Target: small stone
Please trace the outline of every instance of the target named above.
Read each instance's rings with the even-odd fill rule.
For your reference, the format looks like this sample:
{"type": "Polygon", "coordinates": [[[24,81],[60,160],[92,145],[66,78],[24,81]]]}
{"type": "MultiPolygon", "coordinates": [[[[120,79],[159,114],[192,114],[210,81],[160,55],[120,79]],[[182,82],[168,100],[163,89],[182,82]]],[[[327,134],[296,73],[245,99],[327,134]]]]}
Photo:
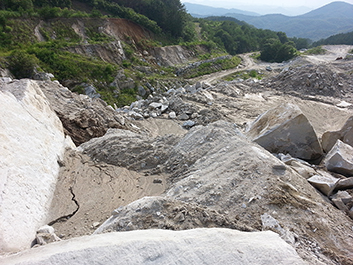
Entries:
{"type": "Polygon", "coordinates": [[[173,111],[169,113],[168,117],[171,119],[176,119],[176,117],[177,117],[175,112],[173,111]]]}
{"type": "Polygon", "coordinates": [[[191,127],[195,126],[195,122],[191,120],[184,122],[182,126],[187,129],[191,128],[191,127]]]}
{"type": "Polygon", "coordinates": [[[154,178],[153,183],[157,184],[161,184],[162,183],[162,179],[155,179],[154,178]]]}
{"type": "Polygon", "coordinates": [[[184,113],[178,116],[179,121],[180,120],[188,120],[189,118],[190,117],[186,114],[184,113]]]}
{"type": "Polygon", "coordinates": [[[308,182],[316,188],[320,190],[321,192],[327,196],[330,196],[333,191],[338,183],[339,181],[339,179],[335,178],[332,176],[328,174],[324,176],[320,175],[315,175],[308,179],[308,182]]]}

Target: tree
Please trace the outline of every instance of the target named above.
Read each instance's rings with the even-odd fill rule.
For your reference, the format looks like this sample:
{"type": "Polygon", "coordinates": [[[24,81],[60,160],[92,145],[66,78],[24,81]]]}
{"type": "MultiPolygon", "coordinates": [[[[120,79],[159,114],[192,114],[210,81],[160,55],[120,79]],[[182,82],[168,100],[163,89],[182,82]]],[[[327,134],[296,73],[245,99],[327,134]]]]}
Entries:
{"type": "Polygon", "coordinates": [[[260,55],[260,59],[264,61],[273,62],[279,62],[286,61],[292,58],[296,55],[296,50],[293,42],[289,42],[282,44],[280,40],[279,39],[271,38],[272,39],[268,39],[263,48],[260,55]]]}

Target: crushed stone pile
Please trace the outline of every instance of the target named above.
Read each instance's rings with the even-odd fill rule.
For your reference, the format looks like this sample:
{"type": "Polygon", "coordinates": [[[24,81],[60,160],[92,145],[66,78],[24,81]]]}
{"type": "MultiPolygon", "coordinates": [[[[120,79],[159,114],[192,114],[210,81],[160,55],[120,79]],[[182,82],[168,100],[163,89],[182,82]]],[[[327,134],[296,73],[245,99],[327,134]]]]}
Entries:
{"type": "Polygon", "coordinates": [[[153,263],[206,264],[224,263],[229,264],[282,264],[353,265],[353,149],[351,140],[353,111],[350,98],[352,77],[346,67],[342,65],[305,65],[286,68],[277,75],[259,82],[231,81],[210,86],[202,82],[154,94],[120,109],[115,109],[103,103],[100,99],[74,94],[56,82],[46,81],[0,79],[0,93],[6,108],[1,108],[0,135],[1,139],[0,166],[0,216],[7,225],[0,227],[0,264],[90,264],[102,261],[106,264],[149,264],[153,263]]]}

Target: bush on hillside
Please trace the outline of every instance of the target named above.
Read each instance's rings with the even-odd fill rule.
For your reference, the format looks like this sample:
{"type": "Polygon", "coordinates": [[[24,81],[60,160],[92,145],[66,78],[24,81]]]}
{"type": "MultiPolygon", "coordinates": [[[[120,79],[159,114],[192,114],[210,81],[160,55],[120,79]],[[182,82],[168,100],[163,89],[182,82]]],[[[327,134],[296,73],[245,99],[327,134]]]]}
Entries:
{"type": "Polygon", "coordinates": [[[17,78],[19,79],[24,78],[30,78],[34,75],[38,60],[34,55],[31,55],[23,51],[19,50],[14,50],[11,54],[8,61],[9,63],[9,69],[12,74],[17,78]]]}

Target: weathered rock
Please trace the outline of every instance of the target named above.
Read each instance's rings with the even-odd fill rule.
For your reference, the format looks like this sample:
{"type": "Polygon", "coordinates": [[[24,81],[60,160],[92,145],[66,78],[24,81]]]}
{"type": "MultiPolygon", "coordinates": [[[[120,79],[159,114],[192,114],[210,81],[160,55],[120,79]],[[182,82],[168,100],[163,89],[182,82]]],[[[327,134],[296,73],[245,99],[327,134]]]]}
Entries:
{"type": "Polygon", "coordinates": [[[128,114],[128,116],[136,120],[140,120],[144,118],[143,115],[134,111],[129,111],[128,114]]]}
{"type": "Polygon", "coordinates": [[[317,174],[317,172],[313,168],[309,166],[304,164],[297,161],[291,161],[290,165],[292,169],[293,169],[299,174],[306,179],[308,179],[313,176],[317,174]]]}
{"type": "Polygon", "coordinates": [[[327,196],[330,196],[336,187],[339,181],[339,179],[335,178],[329,174],[327,173],[328,174],[316,175],[315,175],[309,178],[308,181],[311,184],[316,188],[320,190],[321,192],[327,196]]]}
{"type": "Polygon", "coordinates": [[[272,109],[261,115],[255,120],[246,134],[249,138],[263,147],[272,153],[288,153],[294,157],[306,160],[313,161],[321,158],[323,154],[322,149],[315,132],[312,126],[297,105],[289,104],[281,104],[278,108],[272,109]]]}
{"type": "Polygon", "coordinates": [[[55,234],[55,230],[53,227],[46,225],[37,230],[36,241],[37,244],[40,245],[46,245],[46,244],[54,242],[61,241],[61,239],[55,234]]]}
{"type": "Polygon", "coordinates": [[[223,214],[221,214],[214,210],[191,203],[187,203],[170,198],[160,197],[145,197],[135,201],[126,206],[120,207],[112,212],[112,216],[99,227],[93,234],[97,234],[115,231],[128,231],[133,230],[148,229],[152,228],[157,229],[182,230],[205,227],[204,228],[214,227],[229,228],[247,231],[252,231],[254,230],[246,227],[238,227],[234,221],[230,220],[223,214]]]}
{"type": "Polygon", "coordinates": [[[162,106],[162,103],[157,102],[153,102],[149,104],[149,106],[151,109],[155,109],[159,108],[159,110],[162,106]]]}
{"type": "Polygon", "coordinates": [[[56,82],[49,82],[37,81],[37,83],[40,87],[49,101],[51,106],[58,116],[63,124],[65,133],[70,136],[76,145],[79,145],[91,139],[91,138],[103,136],[109,128],[126,128],[129,126],[119,114],[110,108],[107,108],[107,104],[101,99],[92,99],[84,95],[78,95],[70,91],[56,82]]]}
{"type": "Polygon", "coordinates": [[[284,240],[288,243],[290,244],[294,244],[295,242],[295,238],[294,236],[289,230],[282,228],[278,221],[270,215],[266,213],[262,215],[261,214],[261,219],[263,230],[269,230],[276,231],[281,237],[284,240]]]}
{"type": "Polygon", "coordinates": [[[100,94],[98,93],[97,92],[95,87],[91,85],[87,84],[84,84],[84,90],[85,94],[91,98],[100,98],[100,94]]]}
{"type": "Polygon", "coordinates": [[[182,126],[187,129],[191,128],[191,127],[195,126],[196,123],[194,121],[190,120],[189,120],[185,122],[184,122],[182,126]]]}
{"type": "Polygon", "coordinates": [[[123,70],[122,70],[118,72],[117,76],[116,76],[114,81],[109,85],[113,87],[114,87],[119,90],[127,89],[131,89],[135,87],[135,81],[131,78],[126,77],[123,70]]]}
{"type": "Polygon", "coordinates": [[[189,115],[185,114],[187,113],[183,113],[177,116],[179,117],[176,117],[180,120],[188,120],[190,118],[189,115]]]}
{"type": "MultiPolygon", "coordinates": [[[[283,229],[291,231],[295,236],[296,244],[310,248],[309,242],[304,239],[306,235],[310,234],[312,242],[316,242],[317,249],[326,248],[332,249],[341,245],[342,255],[349,265],[351,255],[344,242],[347,238],[335,224],[339,220],[346,220],[339,225],[344,227],[345,233],[351,234],[351,226],[346,214],[332,207],[327,207],[327,201],[302,177],[264,149],[255,144],[248,141],[236,128],[234,124],[219,121],[205,126],[195,126],[175,145],[164,167],[171,174],[169,178],[173,184],[166,193],[168,197],[186,202],[192,202],[227,215],[231,219],[237,220],[236,225],[262,229],[261,214],[267,213],[277,220],[283,229]],[[315,227],[305,226],[298,227],[297,222],[304,224],[315,223],[315,227]],[[332,232],[337,235],[334,240],[329,239],[332,232]],[[320,233],[313,232],[316,228],[320,233]],[[339,244],[336,240],[341,237],[339,244]]],[[[326,263],[330,263],[324,256],[320,255],[326,263]]],[[[348,239],[353,245],[353,237],[348,239]]],[[[310,257],[312,261],[317,257],[310,257]]]]}
{"type": "Polygon", "coordinates": [[[140,86],[138,86],[138,94],[142,97],[146,96],[147,92],[144,87],[140,86]]]}
{"type": "Polygon", "coordinates": [[[66,140],[62,125],[39,86],[37,82],[29,80],[18,80],[11,83],[0,84],[0,140],[0,232],[0,253],[6,252],[17,251],[30,247],[32,242],[35,238],[37,229],[47,223],[48,214],[65,148],[74,146],[68,137],[66,140]]]}
{"type": "Polygon", "coordinates": [[[25,252],[18,255],[0,259],[1,263],[9,265],[21,264],[25,265],[44,264],[48,265],[81,264],[152,264],[179,264],[183,265],[216,264],[222,263],[228,265],[240,264],[251,265],[269,264],[288,265],[303,265],[307,263],[302,260],[291,246],[280,239],[278,235],[270,231],[249,233],[234,230],[212,228],[214,229],[198,229],[183,231],[149,230],[114,233],[81,237],[48,245],[25,252]]]}
{"type": "Polygon", "coordinates": [[[173,111],[169,113],[168,117],[171,119],[176,119],[177,117],[175,112],[173,111]]]}
{"type": "Polygon", "coordinates": [[[134,133],[130,131],[115,129],[109,129],[107,133],[102,137],[92,139],[88,142],[83,144],[78,149],[87,154],[95,160],[105,162],[113,165],[126,167],[130,169],[139,170],[155,169],[158,165],[162,165],[168,159],[168,155],[173,147],[179,139],[179,137],[174,135],[168,135],[161,137],[152,138],[147,135],[134,133]]]}
{"type": "Polygon", "coordinates": [[[331,131],[325,132],[322,136],[322,146],[325,152],[329,152],[333,147],[336,144],[337,140],[341,140],[343,142],[352,146],[353,146],[353,116],[349,118],[341,129],[342,130],[336,131],[331,131]]]}
{"type": "Polygon", "coordinates": [[[339,189],[343,189],[341,190],[348,189],[353,189],[353,177],[349,177],[351,178],[344,179],[340,179],[338,183],[336,188],[339,189]]]}
{"type": "Polygon", "coordinates": [[[346,191],[339,191],[334,195],[333,195],[331,199],[334,201],[335,200],[340,200],[345,204],[347,204],[353,201],[353,197],[346,191]]]}
{"type": "Polygon", "coordinates": [[[324,160],[325,165],[329,171],[335,172],[348,176],[352,176],[353,174],[353,147],[347,144],[346,144],[339,140],[338,139],[336,143],[334,146],[331,150],[327,155],[324,160]]]}

